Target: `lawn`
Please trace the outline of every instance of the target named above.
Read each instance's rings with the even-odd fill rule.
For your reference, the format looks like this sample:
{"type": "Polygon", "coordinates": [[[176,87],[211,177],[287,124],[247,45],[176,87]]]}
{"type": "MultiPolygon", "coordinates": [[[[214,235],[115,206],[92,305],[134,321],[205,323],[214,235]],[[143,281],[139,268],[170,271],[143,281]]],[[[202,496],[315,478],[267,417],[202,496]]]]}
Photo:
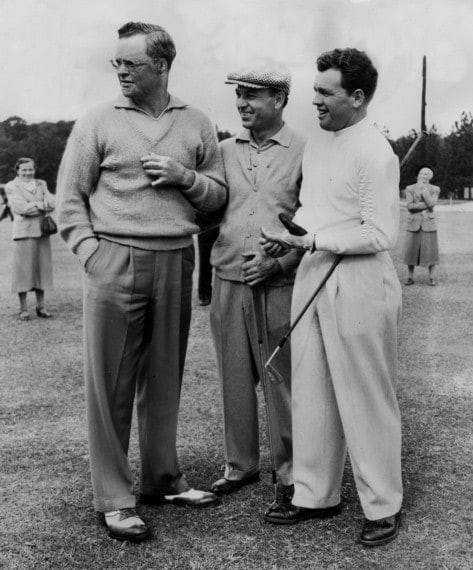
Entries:
{"type": "MultiPolygon", "coordinates": [[[[404,525],[397,541],[371,551],[355,543],[363,520],[350,469],[346,470],[343,486],[343,510],[341,516],[325,521],[310,521],[286,528],[264,524],[262,514],[272,498],[266,431],[262,420],[262,481],[224,500],[218,507],[201,510],[172,507],[143,507],[141,511],[153,530],[153,540],[137,545],[112,541],[98,524],[91,503],[82,376],[81,269],[59,238],[54,236],[55,292],[46,299],[55,319],[44,321],[34,317],[28,324],[17,320],[17,300],[10,292],[11,245],[9,220],[0,223],[0,443],[1,447],[0,480],[0,567],[8,569],[228,569],[338,569],[473,568],[473,476],[473,212],[440,211],[438,215],[441,256],[437,287],[428,287],[426,270],[416,272],[416,285],[403,288],[404,312],[400,333],[400,375],[399,396],[403,422],[404,525]]],[[[179,450],[182,467],[192,485],[205,488],[221,474],[223,458],[221,406],[208,320],[208,307],[195,306],[181,407],[179,434],[179,450]]],[[[403,231],[393,256],[402,281],[406,272],[400,261],[403,231]]],[[[137,470],[137,425],[132,431],[131,458],[137,470]]]]}

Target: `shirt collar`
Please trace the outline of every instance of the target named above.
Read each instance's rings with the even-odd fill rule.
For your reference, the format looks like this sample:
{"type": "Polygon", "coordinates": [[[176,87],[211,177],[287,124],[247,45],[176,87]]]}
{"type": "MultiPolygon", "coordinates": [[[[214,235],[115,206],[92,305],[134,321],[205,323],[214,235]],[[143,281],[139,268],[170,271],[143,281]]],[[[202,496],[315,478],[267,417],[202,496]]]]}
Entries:
{"type": "MultiPolygon", "coordinates": [[[[292,139],[292,133],[289,127],[284,123],[280,130],[269,138],[268,140],[273,141],[285,147],[289,147],[291,143],[292,139]]],[[[252,139],[251,131],[248,129],[243,129],[239,135],[235,139],[243,142],[249,142],[254,139],[252,139]]]]}
{"type": "Polygon", "coordinates": [[[344,135],[348,135],[370,125],[370,123],[368,119],[368,116],[365,116],[359,121],[353,125],[350,126],[340,130],[334,132],[335,137],[339,137],[344,135]]]}
{"type": "MultiPolygon", "coordinates": [[[[139,111],[144,112],[141,108],[134,103],[131,99],[120,94],[114,101],[114,108],[120,108],[131,109],[139,111]]],[[[169,99],[168,103],[162,113],[173,109],[184,108],[189,106],[177,97],[169,93],[169,99]]]]}

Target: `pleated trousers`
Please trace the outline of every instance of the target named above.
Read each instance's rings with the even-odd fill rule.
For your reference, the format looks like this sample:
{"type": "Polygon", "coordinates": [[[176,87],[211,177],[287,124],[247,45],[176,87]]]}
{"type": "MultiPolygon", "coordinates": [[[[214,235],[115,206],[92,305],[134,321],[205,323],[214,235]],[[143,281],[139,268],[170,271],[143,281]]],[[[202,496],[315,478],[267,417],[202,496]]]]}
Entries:
{"type": "Polygon", "coordinates": [[[151,251],[118,244],[102,239],[88,265],[84,283],[84,352],[86,403],[89,437],[90,462],[95,509],[100,512],[135,506],[132,471],[127,457],[134,399],[136,393],[141,462],[140,493],[155,495],[186,490],[189,486],[180,472],[176,449],[176,437],[179,402],[191,312],[192,274],[194,267],[194,246],[168,251],[151,251]]]}
{"type": "MultiPolygon", "coordinates": [[[[292,285],[280,287],[266,287],[262,285],[254,288],[242,283],[222,279],[215,275],[211,312],[211,328],[216,351],[223,403],[224,427],[225,478],[232,480],[242,480],[258,472],[260,467],[259,430],[257,385],[263,373],[259,351],[256,319],[260,319],[263,335],[262,355],[265,361],[289,327],[292,285]],[[255,311],[255,295],[259,296],[260,309],[255,311]]],[[[266,383],[268,402],[269,428],[271,432],[276,470],[278,481],[285,485],[292,484],[292,461],[290,348],[286,345],[275,364],[278,383],[273,382],[268,376],[266,383]]]]}
{"type": "MultiPolygon", "coordinates": [[[[293,426],[295,505],[313,508],[325,508],[340,503],[340,490],[347,450],[349,454],[357,489],[366,519],[374,520],[395,514],[402,505],[401,454],[401,421],[396,395],[397,371],[397,330],[401,307],[401,287],[389,254],[385,252],[371,255],[345,256],[292,334],[293,426]]],[[[297,315],[336,257],[326,251],[304,256],[297,273],[293,296],[292,319],[297,315]]]]}

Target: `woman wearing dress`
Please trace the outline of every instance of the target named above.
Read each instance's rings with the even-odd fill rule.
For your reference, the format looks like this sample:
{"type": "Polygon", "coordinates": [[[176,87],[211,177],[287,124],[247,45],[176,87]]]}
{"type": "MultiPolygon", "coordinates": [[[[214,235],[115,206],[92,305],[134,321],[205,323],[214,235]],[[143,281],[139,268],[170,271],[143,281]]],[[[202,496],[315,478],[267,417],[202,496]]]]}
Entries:
{"type": "Polygon", "coordinates": [[[414,282],[414,269],[416,265],[428,267],[429,273],[429,285],[433,286],[437,283],[434,276],[434,270],[439,261],[437,230],[434,208],[437,203],[440,191],[439,187],[429,184],[433,176],[433,172],[430,168],[424,167],[418,172],[417,183],[406,188],[407,209],[408,211],[404,252],[404,262],[408,267],[408,277],[404,284],[411,286],[414,282]]]}
{"type": "Polygon", "coordinates": [[[13,228],[13,255],[12,292],[19,294],[20,308],[19,318],[24,321],[29,320],[30,316],[27,307],[27,291],[35,291],[36,297],[36,313],[38,317],[48,318],[52,315],[44,308],[44,289],[51,289],[53,285],[52,270],[52,258],[50,240],[49,236],[42,236],[40,221],[44,215],[54,210],[54,197],[49,193],[45,182],[35,178],[35,164],[32,158],[20,158],[15,165],[16,178],[5,185],[5,189],[11,209],[14,215],[13,228]]]}

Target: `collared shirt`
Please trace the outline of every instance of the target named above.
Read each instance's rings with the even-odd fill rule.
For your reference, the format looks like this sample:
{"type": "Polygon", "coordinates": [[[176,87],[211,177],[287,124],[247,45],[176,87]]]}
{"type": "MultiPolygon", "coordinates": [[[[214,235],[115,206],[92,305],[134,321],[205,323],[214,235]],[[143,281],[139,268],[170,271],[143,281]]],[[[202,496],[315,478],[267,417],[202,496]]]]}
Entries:
{"type": "MultiPolygon", "coordinates": [[[[242,253],[260,250],[259,240],[262,226],[270,230],[280,232],[284,229],[278,218],[278,213],[283,213],[292,218],[299,204],[298,198],[302,179],[302,156],[305,143],[304,139],[285,125],[262,146],[258,146],[246,128],[238,136],[222,141],[220,145],[229,192],[228,204],[220,228],[219,236],[212,250],[211,263],[215,266],[218,276],[225,280],[244,281],[241,267],[243,260],[242,253]]],[[[300,258],[296,253],[280,258],[282,273],[275,275],[267,282],[271,285],[281,285],[293,282],[296,267],[300,258]]]]}

